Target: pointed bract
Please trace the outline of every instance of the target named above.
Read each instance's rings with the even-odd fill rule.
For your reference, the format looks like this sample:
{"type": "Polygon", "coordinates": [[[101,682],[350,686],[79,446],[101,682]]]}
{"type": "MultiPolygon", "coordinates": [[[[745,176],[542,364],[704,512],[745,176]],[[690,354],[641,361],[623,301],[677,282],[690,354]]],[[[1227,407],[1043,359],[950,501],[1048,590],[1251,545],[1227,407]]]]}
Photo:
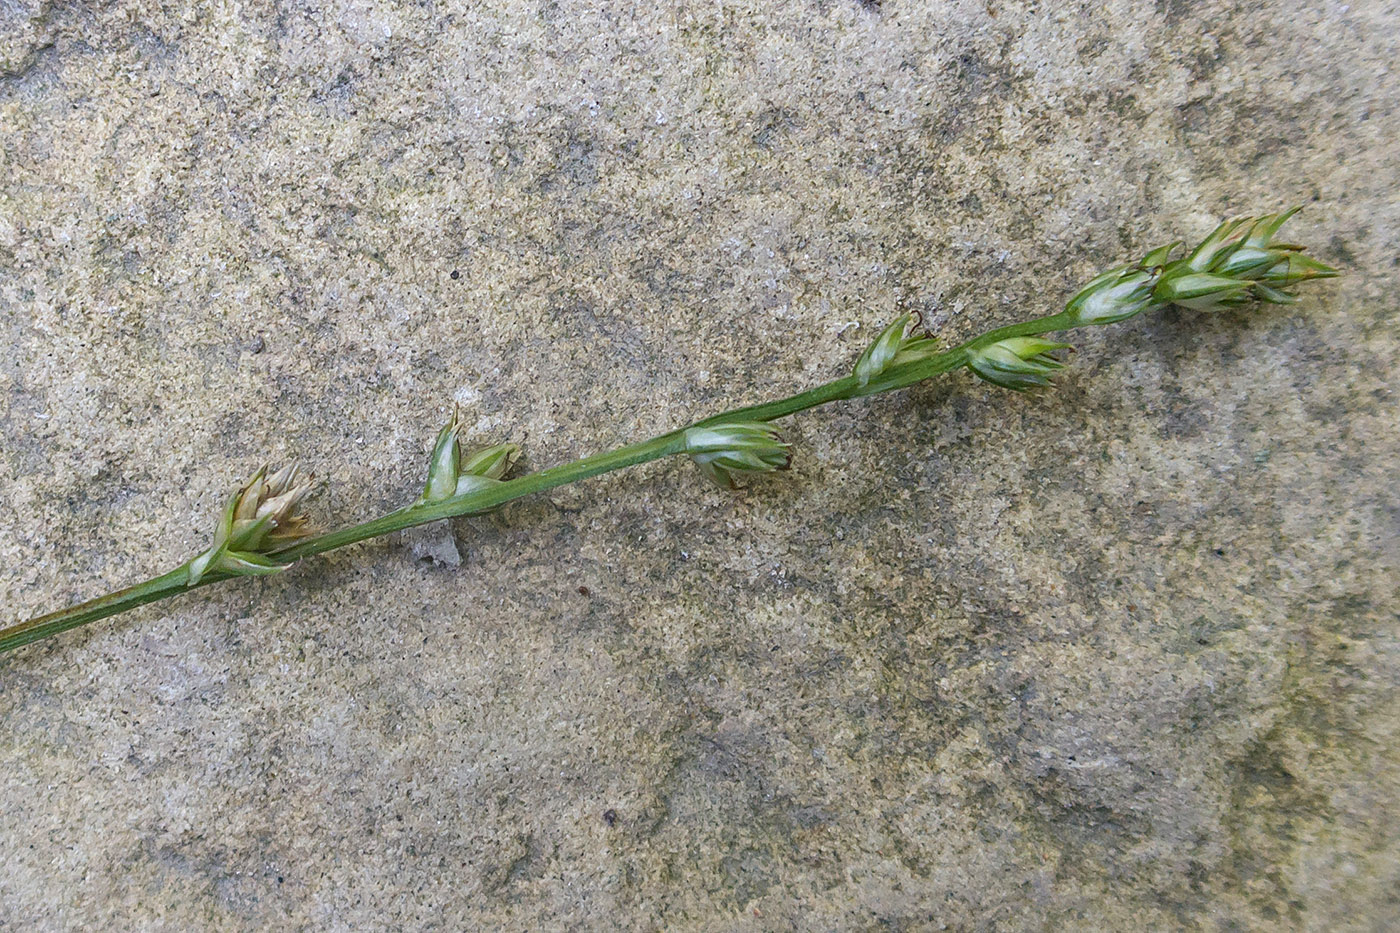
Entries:
{"type": "Polygon", "coordinates": [[[859,387],[867,386],[871,379],[885,370],[895,358],[902,346],[904,332],[910,320],[910,315],[903,315],[887,326],[865,350],[855,365],[853,372],[859,387]]]}
{"type": "Polygon", "coordinates": [[[1177,241],[1157,248],[1144,255],[1138,264],[1139,268],[1151,272],[1164,265],[1170,258],[1171,254],[1181,247],[1181,241],[1177,241]]]}
{"type": "Polygon", "coordinates": [[[430,459],[427,478],[420,501],[435,502],[454,496],[461,458],[459,435],[461,427],[458,409],[454,408],[450,421],[438,433],[430,459]]]}
{"type": "Polygon", "coordinates": [[[459,412],[455,408],[450,421],[438,434],[430,460],[428,475],[419,503],[433,503],[469,493],[499,481],[520,456],[521,448],[517,445],[508,443],[493,445],[466,456],[461,447],[460,435],[462,428],[459,412]]]}
{"type": "Polygon", "coordinates": [[[1257,277],[1258,281],[1275,288],[1285,288],[1315,279],[1336,277],[1339,273],[1337,269],[1295,250],[1286,254],[1257,277]]]}
{"type": "Polygon", "coordinates": [[[1191,252],[1183,261],[1185,268],[1192,272],[1202,272],[1221,267],[1243,243],[1242,234],[1249,232],[1244,228],[1253,226],[1253,218],[1236,218],[1222,223],[1198,245],[1191,252]]]}
{"type": "MultiPolygon", "coordinates": [[[[1254,248],[1264,248],[1269,246],[1272,239],[1285,222],[1301,210],[1301,204],[1287,210],[1273,215],[1266,215],[1255,220],[1253,225],[1244,240],[1244,246],[1254,248]]],[[[1299,247],[1286,247],[1294,250],[1299,247]]]]}

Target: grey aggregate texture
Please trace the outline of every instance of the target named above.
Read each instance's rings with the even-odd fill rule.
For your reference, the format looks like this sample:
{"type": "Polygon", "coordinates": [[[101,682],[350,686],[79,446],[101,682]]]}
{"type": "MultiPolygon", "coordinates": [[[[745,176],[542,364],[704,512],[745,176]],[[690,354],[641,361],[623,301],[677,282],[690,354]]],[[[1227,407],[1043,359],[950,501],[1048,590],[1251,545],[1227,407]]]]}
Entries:
{"type": "Polygon", "coordinates": [[[368,518],[416,496],[433,434],[458,403],[473,443],[520,442],[534,470],[840,376],[882,324],[913,310],[951,342],[1057,307],[1090,275],[1167,240],[1200,237],[1225,216],[1307,206],[1286,230],[1347,275],[1309,288],[1299,305],[1206,315],[1174,310],[1075,335],[1074,361],[1051,392],[1014,396],[959,373],[896,395],[829,407],[785,421],[795,468],[726,494],[681,460],[655,463],[506,506],[501,512],[360,545],[269,578],[202,590],[0,657],[0,928],[19,930],[1379,930],[1400,928],[1400,509],[1396,504],[1400,166],[1400,15],[1392,2],[812,3],[9,3],[0,3],[0,600],[7,623],[168,570],[206,546],[221,501],[263,462],[304,461],[322,480],[311,514],[322,529],[368,518]]]}

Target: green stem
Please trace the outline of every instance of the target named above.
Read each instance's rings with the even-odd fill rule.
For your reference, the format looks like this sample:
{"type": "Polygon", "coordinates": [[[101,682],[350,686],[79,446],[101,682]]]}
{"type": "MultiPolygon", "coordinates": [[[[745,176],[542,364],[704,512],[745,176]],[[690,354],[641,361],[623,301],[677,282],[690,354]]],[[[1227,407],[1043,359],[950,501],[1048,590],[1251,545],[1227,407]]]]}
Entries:
{"type": "MultiPolygon", "coordinates": [[[[439,502],[415,504],[340,530],[307,539],[270,556],[292,562],[410,527],[449,518],[485,512],[512,500],[591,477],[684,452],[685,433],[689,428],[736,421],[770,421],[832,402],[904,388],[967,364],[970,350],[1011,337],[1036,335],[1073,326],[1073,316],[1065,312],[995,329],[946,352],[892,366],[863,388],[852,375],[779,400],[721,413],[651,439],[560,465],[439,502]]],[[[235,576],[227,573],[210,573],[193,586],[188,584],[188,564],[134,586],[68,608],[0,629],[0,652],[161,599],[235,576]]]]}
{"type": "Polygon", "coordinates": [[[188,567],[183,565],[177,569],[135,585],[71,607],[9,626],[0,631],[0,653],[78,626],[135,608],[142,605],[187,591],[188,567]]]}
{"type": "Polygon", "coordinates": [[[360,524],[303,540],[274,554],[280,560],[297,560],[410,527],[444,519],[489,511],[508,501],[573,482],[681,452],[684,447],[684,428],[654,438],[533,473],[464,495],[436,502],[411,505],[360,524]]]}

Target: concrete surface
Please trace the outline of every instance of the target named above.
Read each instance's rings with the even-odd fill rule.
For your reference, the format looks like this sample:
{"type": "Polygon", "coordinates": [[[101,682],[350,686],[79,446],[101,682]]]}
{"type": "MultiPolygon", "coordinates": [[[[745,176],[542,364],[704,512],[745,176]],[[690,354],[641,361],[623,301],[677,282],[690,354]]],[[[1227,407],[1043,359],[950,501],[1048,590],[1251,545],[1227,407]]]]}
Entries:
{"type": "Polygon", "coordinates": [[[866,3],[636,5],[629,3],[0,4],[0,604],[9,622],[173,567],[205,545],[222,498],[264,460],[301,459],[325,479],[312,516],[329,528],[392,508],[416,493],[431,438],[456,401],[481,442],[517,440],[535,469],[839,375],[883,322],[913,309],[953,339],[1057,307],[1096,270],[1167,239],[1204,234],[1221,216],[1307,204],[1292,233],[1348,272],[1291,307],[1208,316],[1173,311],[1080,335],[1074,364],[1052,393],[1018,398],[958,374],[912,391],[793,418],[794,470],[724,495],[683,462],[653,464],[438,529],[361,546],[272,578],[203,591],[0,658],[0,926],[7,929],[1378,930],[1400,926],[1400,698],[1397,338],[1400,17],[1392,3],[866,3]]]}

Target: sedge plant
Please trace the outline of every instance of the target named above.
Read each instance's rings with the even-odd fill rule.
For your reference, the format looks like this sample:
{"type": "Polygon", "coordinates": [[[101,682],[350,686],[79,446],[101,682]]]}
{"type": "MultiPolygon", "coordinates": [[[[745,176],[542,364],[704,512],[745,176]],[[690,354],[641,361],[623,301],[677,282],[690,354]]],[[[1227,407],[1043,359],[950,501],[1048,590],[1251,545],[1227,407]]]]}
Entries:
{"type": "Polygon", "coordinates": [[[723,487],[733,487],[737,477],[786,469],[791,454],[772,422],[827,403],[892,392],[963,367],[994,385],[1019,391],[1044,387],[1063,363],[1056,354],[1070,345],[1047,339],[1046,334],[1121,321],[1171,304],[1207,313],[1255,302],[1287,304],[1297,300],[1292,288],[1310,280],[1335,276],[1337,270],[1305,254],[1302,246],[1277,241],[1277,233],[1296,208],[1275,215],[1229,219],[1188,252],[1175,242],[1095,277],[1057,313],[995,329],[946,350],[927,334],[910,332],[909,315],[891,322],[860,355],[850,374],[788,397],[718,414],[653,438],[518,477],[506,479],[521,450],[509,442],[469,452],[462,443],[463,424],[455,411],[434,444],[422,493],[410,504],[356,525],[313,535],[300,508],[312,488],[311,478],[295,466],[269,473],[265,467],[230,497],[215,526],[210,547],[169,572],[116,592],[0,629],[0,653],[152,602],[237,578],[278,573],[307,558],[416,525],[488,512],[512,500],[598,475],[670,456],[688,456],[707,478],[723,487]]]}

